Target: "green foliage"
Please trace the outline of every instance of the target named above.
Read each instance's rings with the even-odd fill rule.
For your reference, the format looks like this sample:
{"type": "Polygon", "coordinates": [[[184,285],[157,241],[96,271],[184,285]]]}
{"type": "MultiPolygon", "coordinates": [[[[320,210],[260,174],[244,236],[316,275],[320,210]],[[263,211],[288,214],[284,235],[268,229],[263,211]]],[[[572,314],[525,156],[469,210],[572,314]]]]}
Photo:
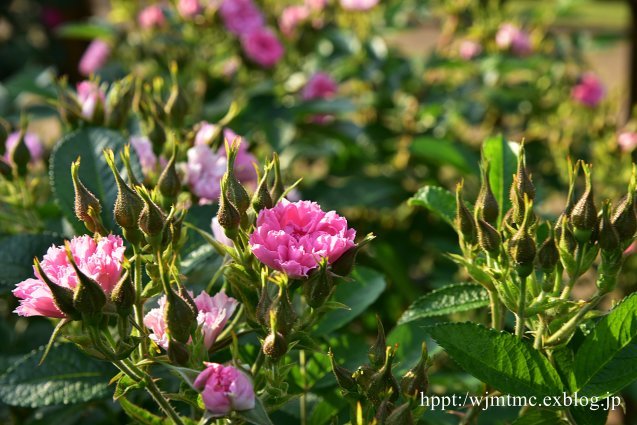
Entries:
{"type": "Polygon", "coordinates": [[[53,234],[22,234],[6,237],[0,240],[0,268],[2,272],[0,275],[0,291],[5,291],[11,289],[16,283],[33,276],[33,258],[42,256],[51,245],[61,243],[62,239],[60,236],[53,234]]]}
{"type": "Polygon", "coordinates": [[[499,221],[501,220],[505,212],[511,208],[511,202],[509,198],[509,189],[512,183],[512,176],[516,173],[519,144],[506,141],[502,135],[485,139],[482,150],[483,154],[483,160],[488,164],[490,185],[499,207],[499,221]]]}
{"type": "Polygon", "coordinates": [[[456,203],[454,194],[442,188],[435,186],[423,186],[408,202],[410,206],[419,206],[427,208],[453,227],[454,225],[456,203]]]}

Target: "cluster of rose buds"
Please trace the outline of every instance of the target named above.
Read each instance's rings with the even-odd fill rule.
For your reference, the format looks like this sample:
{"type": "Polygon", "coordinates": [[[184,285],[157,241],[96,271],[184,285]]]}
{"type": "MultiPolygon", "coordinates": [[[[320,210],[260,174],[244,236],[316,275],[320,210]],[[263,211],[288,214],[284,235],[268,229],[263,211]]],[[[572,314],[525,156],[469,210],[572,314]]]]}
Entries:
{"type": "MultiPolygon", "coordinates": [[[[506,307],[517,315],[521,333],[525,322],[524,316],[545,315],[549,318],[569,307],[571,302],[568,298],[575,283],[593,264],[601,252],[597,283],[598,292],[591,302],[596,303],[601,296],[613,290],[622,262],[623,253],[634,241],[637,228],[637,219],[634,200],[636,185],[636,176],[634,171],[626,194],[613,208],[607,199],[600,208],[595,203],[591,178],[591,166],[581,161],[570,167],[570,183],[566,206],[555,222],[540,219],[535,213],[533,207],[536,200],[536,191],[526,164],[524,150],[522,145],[509,194],[511,209],[502,212],[490,185],[488,163],[483,168],[481,188],[473,210],[462,200],[462,184],[458,185],[456,193],[456,224],[464,257],[454,256],[455,260],[468,267],[469,274],[488,290],[495,291],[506,307]],[[584,175],[584,188],[576,197],[576,184],[580,168],[584,175]]],[[[551,341],[551,335],[546,335],[546,340],[551,341]]]]}
{"type": "Polygon", "coordinates": [[[332,353],[329,353],[333,372],[338,385],[347,399],[354,405],[360,405],[365,416],[373,417],[374,423],[381,425],[408,425],[416,423],[411,412],[418,406],[421,395],[427,392],[429,384],[427,371],[430,361],[425,343],[422,347],[422,355],[417,364],[411,369],[398,381],[392,371],[395,360],[397,347],[387,346],[384,329],[381,321],[378,317],[378,332],[376,341],[370,348],[368,352],[369,364],[362,365],[353,372],[337,364],[332,353]]]}

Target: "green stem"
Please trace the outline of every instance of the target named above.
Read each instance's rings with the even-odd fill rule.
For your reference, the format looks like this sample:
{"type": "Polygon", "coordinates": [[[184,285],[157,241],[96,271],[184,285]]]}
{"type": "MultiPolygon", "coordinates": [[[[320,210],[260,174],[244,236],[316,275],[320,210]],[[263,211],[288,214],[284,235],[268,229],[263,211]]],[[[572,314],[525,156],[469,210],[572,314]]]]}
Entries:
{"type": "Polygon", "coordinates": [[[133,281],[136,295],[135,299],[134,312],[135,322],[138,327],[137,331],[141,339],[139,350],[140,359],[146,358],[148,353],[148,342],[145,333],[145,327],[143,321],[144,315],[143,317],[142,280],[142,268],[141,251],[138,246],[134,246],[133,251],[135,256],[134,265],[134,272],[133,281]]]}
{"type": "Polygon", "coordinates": [[[301,377],[301,383],[303,391],[300,398],[300,415],[301,425],[307,425],[307,393],[306,370],[306,358],[304,350],[300,350],[299,353],[300,373],[301,377]]]}
{"type": "Polygon", "coordinates": [[[498,297],[497,290],[488,290],[490,304],[491,316],[491,327],[497,330],[501,330],[502,319],[501,321],[502,315],[502,311],[501,304],[498,297]]]}
{"type": "Polygon", "coordinates": [[[534,348],[539,351],[542,347],[543,337],[546,327],[546,325],[545,321],[542,316],[538,316],[539,325],[536,331],[534,343],[534,348]]]}
{"type": "Polygon", "coordinates": [[[527,277],[520,277],[520,290],[518,306],[518,310],[516,316],[516,326],[515,333],[517,337],[522,338],[524,334],[525,324],[525,313],[526,293],[526,289],[527,277]]]}
{"type": "Polygon", "coordinates": [[[545,345],[549,346],[553,346],[561,343],[564,339],[569,337],[572,332],[577,326],[585,315],[589,311],[595,307],[601,301],[602,295],[596,294],[588,303],[579,310],[575,316],[574,316],[567,322],[547,340],[545,345]]]}

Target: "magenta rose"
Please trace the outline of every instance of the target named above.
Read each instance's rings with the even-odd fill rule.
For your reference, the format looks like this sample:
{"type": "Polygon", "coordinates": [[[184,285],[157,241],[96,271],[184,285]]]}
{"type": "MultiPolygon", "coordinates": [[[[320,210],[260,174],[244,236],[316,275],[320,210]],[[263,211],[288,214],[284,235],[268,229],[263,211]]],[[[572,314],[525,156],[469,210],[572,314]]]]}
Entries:
{"type": "Polygon", "coordinates": [[[248,410],[254,408],[255,404],[255,395],[253,385],[249,377],[233,366],[226,366],[216,363],[211,363],[205,362],[206,368],[198,375],[193,384],[196,389],[201,392],[203,402],[207,410],[215,417],[227,416],[232,411],[248,410]]]}
{"type": "MultiPolygon", "coordinates": [[[[98,283],[106,294],[110,294],[120,278],[122,273],[122,264],[125,248],[122,240],[119,236],[109,235],[96,241],[90,236],[85,235],[78,237],[74,237],[70,242],[70,247],[74,260],[81,271],[98,283]]],[[[49,288],[34,270],[35,276],[17,284],[12,293],[20,300],[20,304],[14,312],[23,316],[42,316],[60,318],[66,317],[56,306],[49,288]]],[[[78,279],[73,267],[69,261],[64,246],[51,246],[41,261],[42,270],[53,283],[66,288],[75,289],[78,279]]]]}
{"type": "Polygon", "coordinates": [[[582,75],[578,84],[572,88],[571,95],[573,99],[582,104],[589,107],[595,107],[602,101],[605,96],[605,90],[603,85],[599,78],[593,73],[589,72],[582,75]]]}
{"type": "Polygon", "coordinates": [[[166,20],[162,7],[158,5],[151,5],[141,10],[138,16],[138,22],[140,26],[145,29],[157,28],[162,26],[165,24],[166,20]]]}
{"type": "Polygon", "coordinates": [[[105,41],[99,40],[93,40],[84,53],[79,63],[78,69],[81,74],[87,76],[96,72],[106,64],[111,52],[111,47],[105,41]]]}
{"type": "Polygon", "coordinates": [[[274,32],[267,28],[259,28],[242,36],[241,43],[246,56],[252,61],[265,68],[270,68],[280,61],[284,53],[284,48],[274,32]]]}
{"type": "Polygon", "coordinates": [[[262,13],[252,0],[223,0],[219,9],[220,15],[226,28],[232,33],[240,36],[251,32],[263,27],[265,22],[264,17],[262,13]]]}
{"type": "Polygon", "coordinates": [[[308,201],[300,201],[292,203],[283,198],[277,205],[270,209],[262,209],[257,218],[257,227],[251,235],[249,241],[250,247],[254,255],[263,263],[271,268],[285,273],[289,276],[295,278],[306,277],[308,273],[317,267],[322,258],[327,258],[329,264],[339,259],[343,253],[355,246],[354,240],[356,233],[354,229],[348,228],[347,220],[333,211],[324,212],[317,203],[308,201]]]}

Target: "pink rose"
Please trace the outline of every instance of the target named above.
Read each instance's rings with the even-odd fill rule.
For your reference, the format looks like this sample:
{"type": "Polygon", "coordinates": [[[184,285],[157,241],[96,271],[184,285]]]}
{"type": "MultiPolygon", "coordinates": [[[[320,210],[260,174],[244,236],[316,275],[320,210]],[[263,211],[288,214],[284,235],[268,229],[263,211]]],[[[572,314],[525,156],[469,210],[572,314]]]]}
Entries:
{"type": "Polygon", "coordinates": [[[627,152],[634,150],[637,145],[637,133],[630,131],[622,131],[618,136],[617,142],[620,147],[622,151],[627,152]]]}
{"type": "Polygon", "coordinates": [[[279,27],[282,33],[287,37],[289,37],[293,35],[297,27],[308,19],[311,11],[305,6],[301,5],[296,5],[287,7],[283,10],[279,19],[279,27]]]}
{"type": "Polygon", "coordinates": [[[151,5],[141,10],[138,16],[138,22],[141,28],[148,29],[161,27],[166,23],[166,19],[162,7],[159,5],[151,5]]]}
{"type": "MultiPolygon", "coordinates": [[[[125,249],[122,239],[118,236],[110,235],[106,237],[101,237],[97,242],[90,236],[85,235],[78,237],[74,237],[70,242],[70,247],[74,260],[81,271],[96,281],[108,295],[111,292],[120,278],[122,271],[122,264],[125,249]]],[[[50,289],[34,270],[35,276],[17,284],[12,293],[20,300],[20,304],[14,312],[23,316],[42,316],[58,318],[65,317],[55,304],[50,289]]],[[[64,246],[51,246],[41,261],[42,270],[54,284],[74,290],[78,281],[77,275],[68,259],[64,246]]]]}
{"type": "Polygon", "coordinates": [[[210,145],[217,131],[218,127],[217,125],[209,123],[205,121],[203,121],[199,124],[199,128],[196,133],[195,138],[194,145],[210,145]]]}
{"type": "Polygon", "coordinates": [[[253,385],[249,378],[244,373],[232,366],[226,366],[216,363],[211,363],[205,362],[206,368],[198,376],[194,382],[194,387],[201,392],[202,398],[206,408],[214,417],[226,416],[232,411],[248,410],[254,408],[255,404],[255,395],[253,385]]]}
{"type": "Polygon", "coordinates": [[[302,91],[302,97],[304,100],[321,99],[325,99],[333,97],[337,94],[338,87],[337,83],[326,73],[322,72],[317,72],[309,79],[302,91]]]}
{"type": "Polygon", "coordinates": [[[98,71],[100,69],[105,65],[110,55],[111,49],[107,42],[100,40],[93,40],[84,53],[79,63],[78,69],[82,75],[87,76],[98,71]]]}
{"type": "Polygon", "coordinates": [[[216,215],[212,220],[211,224],[211,228],[213,233],[214,238],[220,243],[233,248],[234,244],[233,241],[226,236],[223,228],[220,224],[216,215]]]}
{"type": "Polygon", "coordinates": [[[179,14],[184,18],[193,18],[202,12],[203,9],[201,5],[198,0],[179,0],[177,7],[179,14]]]}
{"type": "Polygon", "coordinates": [[[355,230],[348,228],[347,220],[334,212],[324,212],[317,203],[308,201],[300,201],[293,203],[283,198],[277,205],[270,209],[265,209],[260,212],[257,218],[257,227],[251,235],[249,241],[250,247],[254,255],[264,264],[276,270],[284,272],[291,277],[297,278],[307,276],[308,272],[317,267],[319,262],[323,258],[327,258],[329,264],[339,259],[343,253],[354,246],[355,230]]]}
{"type": "Polygon", "coordinates": [[[532,48],[529,36],[527,33],[511,23],[503,23],[500,27],[496,35],[496,43],[499,48],[503,50],[510,50],[515,54],[519,56],[524,56],[529,54],[532,52],[532,48]]]}
{"type": "Polygon", "coordinates": [[[283,46],[272,30],[266,28],[259,28],[241,37],[241,42],[244,52],[249,59],[265,68],[269,68],[275,65],[283,57],[284,51],[283,46]]]}
{"type": "Polygon", "coordinates": [[[243,35],[264,27],[265,20],[262,13],[252,0],[223,0],[219,9],[220,15],[226,28],[232,33],[236,35],[243,35]]]}
{"type": "Polygon", "coordinates": [[[96,110],[104,111],[105,99],[105,94],[103,90],[97,82],[85,80],[77,84],[77,95],[81,108],[82,116],[88,120],[93,120],[96,110]]]}
{"type": "Polygon", "coordinates": [[[371,9],[379,3],[379,0],[340,0],[340,6],[347,10],[358,11],[365,11],[371,9]]]}
{"type": "MultiPolygon", "coordinates": [[[[31,132],[26,132],[24,136],[24,141],[30,155],[30,162],[36,162],[42,159],[44,149],[40,138],[35,134],[31,132]]],[[[13,151],[19,142],[20,135],[20,131],[17,131],[10,134],[7,138],[5,146],[6,148],[4,159],[9,163],[13,151]]]]}
{"type": "Polygon", "coordinates": [[[594,73],[588,72],[583,74],[578,84],[572,88],[571,95],[573,99],[582,104],[589,107],[595,107],[602,101],[605,95],[605,90],[603,85],[597,76],[594,73]]]}
{"type": "Polygon", "coordinates": [[[466,60],[470,60],[479,55],[482,51],[482,46],[478,43],[472,40],[463,40],[460,45],[459,50],[459,54],[462,59],[466,60]]]}
{"type": "MultiPolygon", "coordinates": [[[[196,306],[198,311],[197,320],[198,325],[203,335],[205,348],[209,349],[214,343],[238,305],[238,302],[221,291],[212,297],[203,290],[194,300],[196,306]]],[[[144,325],[150,329],[152,333],[149,337],[158,345],[164,349],[168,349],[168,336],[166,332],[167,326],[164,318],[166,303],[166,296],[164,295],[158,301],[159,307],[151,310],[144,316],[144,325]]]]}
{"type": "Polygon", "coordinates": [[[130,143],[138,158],[142,169],[142,173],[146,176],[155,171],[158,159],[153,150],[152,143],[146,136],[130,136],[130,143]]]}

